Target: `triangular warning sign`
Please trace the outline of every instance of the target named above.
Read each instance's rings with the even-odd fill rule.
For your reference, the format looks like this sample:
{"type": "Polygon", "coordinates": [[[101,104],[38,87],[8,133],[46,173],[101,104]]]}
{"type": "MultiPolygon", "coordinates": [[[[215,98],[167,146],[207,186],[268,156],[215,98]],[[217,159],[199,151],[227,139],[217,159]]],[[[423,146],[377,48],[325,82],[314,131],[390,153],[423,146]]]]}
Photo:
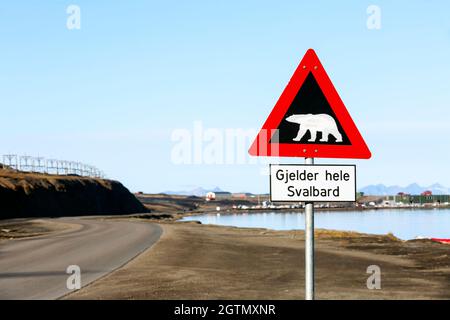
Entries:
{"type": "Polygon", "coordinates": [[[314,51],[310,48],[306,53],[252,145],[249,151],[250,155],[259,156],[300,157],[317,158],[361,158],[366,159],[370,158],[371,154],[367,146],[314,51]]]}

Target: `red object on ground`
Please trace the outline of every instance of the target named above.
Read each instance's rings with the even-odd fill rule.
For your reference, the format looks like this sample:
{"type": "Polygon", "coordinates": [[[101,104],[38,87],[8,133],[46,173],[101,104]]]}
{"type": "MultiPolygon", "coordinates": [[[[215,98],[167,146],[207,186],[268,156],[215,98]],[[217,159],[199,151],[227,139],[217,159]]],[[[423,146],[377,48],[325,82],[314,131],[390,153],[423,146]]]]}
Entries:
{"type": "Polygon", "coordinates": [[[435,238],[431,238],[432,241],[443,243],[450,244],[450,239],[435,238]]]}

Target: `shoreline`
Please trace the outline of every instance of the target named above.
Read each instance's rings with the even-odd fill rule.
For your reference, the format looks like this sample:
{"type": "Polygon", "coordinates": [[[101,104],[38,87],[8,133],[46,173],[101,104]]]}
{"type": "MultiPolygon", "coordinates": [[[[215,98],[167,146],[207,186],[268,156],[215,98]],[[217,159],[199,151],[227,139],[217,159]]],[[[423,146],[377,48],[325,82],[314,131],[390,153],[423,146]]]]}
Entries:
{"type": "MultiPolygon", "coordinates": [[[[263,209],[226,209],[218,211],[216,210],[210,210],[190,212],[178,213],[177,214],[178,217],[174,220],[178,220],[186,216],[209,215],[218,214],[229,215],[233,215],[243,213],[247,214],[258,213],[268,213],[272,212],[289,213],[303,213],[305,208],[265,208],[263,209]]],[[[359,207],[349,208],[314,208],[314,212],[347,212],[351,211],[362,212],[370,211],[387,210],[409,210],[413,211],[418,210],[441,210],[450,209],[450,206],[446,206],[432,207],[427,206],[425,207],[385,207],[363,208],[359,207]]],[[[157,211],[152,214],[159,214],[157,211]]]]}
{"type": "MultiPolygon", "coordinates": [[[[389,221],[401,221],[403,216],[411,218],[411,221],[420,221],[422,217],[428,216],[428,213],[436,217],[442,217],[445,222],[449,212],[447,208],[436,208],[437,210],[422,210],[417,208],[406,211],[385,211],[379,213],[375,210],[317,210],[316,215],[323,222],[318,224],[324,230],[347,232],[367,233],[374,235],[393,235],[402,241],[406,241],[420,239],[435,239],[434,241],[449,239],[450,234],[448,230],[437,227],[419,227],[417,228],[389,226],[389,221]],[[388,223],[376,227],[369,227],[373,224],[378,225],[379,218],[388,223]],[[342,218],[349,223],[338,223],[342,218]],[[420,212],[414,212],[414,210],[420,210],[420,212]],[[438,210],[443,210],[440,214],[438,210]],[[341,215],[335,215],[339,212],[341,215]]],[[[246,229],[256,227],[274,231],[287,231],[304,230],[304,225],[297,219],[303,219],[304,211],[300,210],[284,212],[268,211],[270,212],[239,211],[233,211],[224,212],[210,211],[199,214],[194,213],[178,216],[174,221],[183,222],[194,222],[205,225],[237,227],[246,229]],[[288,225],[286,221],[292,221],[288,225]]]]}

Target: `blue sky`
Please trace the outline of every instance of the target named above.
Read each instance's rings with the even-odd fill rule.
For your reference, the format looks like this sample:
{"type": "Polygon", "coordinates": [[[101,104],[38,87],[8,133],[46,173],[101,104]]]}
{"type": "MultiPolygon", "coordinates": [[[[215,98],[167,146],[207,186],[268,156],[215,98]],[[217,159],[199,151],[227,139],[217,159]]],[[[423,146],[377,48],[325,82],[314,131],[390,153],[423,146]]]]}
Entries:
{"type": "MultiPolygon", "coordinates": [[[[358,186],[376,183],[405,185],[414,181],[425,185],[437,182],[450,186],[450,109],[450,4],[446,1],[321,1],[135,1],[118,3],[109,1],[78,1],[12,2],[0,4],[0,102],[2,117],[0,154],[19,153],[87,162],[98,166],[110,177],[121,181],[133,191],[154,192],[216,186],[233,191],[268,192],[268,178],[260,174],[261,165],[178,165],[171,162],[172,131],[179,128],[192,129],[196,120],[206,128],[230,128],[259,129],[262,125],[307,49],[314,48],[372,152],[372,160],[317,160],[317,163],[357,163],[358,186]],[[381,30],[368,30],[366,8],[373,3],[381,8],[381,30]],[[66,9],[72,3],[81,8],[81,30],[68,30],[66,9]]],[[[285,159],[286,163],[301,163],[303,159],[285,159]]]]}

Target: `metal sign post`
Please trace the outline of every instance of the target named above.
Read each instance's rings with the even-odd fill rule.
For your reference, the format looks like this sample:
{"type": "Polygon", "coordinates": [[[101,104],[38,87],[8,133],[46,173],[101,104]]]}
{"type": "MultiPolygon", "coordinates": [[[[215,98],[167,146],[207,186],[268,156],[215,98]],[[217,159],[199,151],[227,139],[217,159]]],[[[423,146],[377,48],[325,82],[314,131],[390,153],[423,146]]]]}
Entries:
{"type": "MultiPolygon", "coordinates": [[[[305,202],[305,300],[314,300],[314,207],[313,202],[305,202]]],[[[314,165],[314,159],[312,158],[305,158],[305,165],[314,165]]]]}

